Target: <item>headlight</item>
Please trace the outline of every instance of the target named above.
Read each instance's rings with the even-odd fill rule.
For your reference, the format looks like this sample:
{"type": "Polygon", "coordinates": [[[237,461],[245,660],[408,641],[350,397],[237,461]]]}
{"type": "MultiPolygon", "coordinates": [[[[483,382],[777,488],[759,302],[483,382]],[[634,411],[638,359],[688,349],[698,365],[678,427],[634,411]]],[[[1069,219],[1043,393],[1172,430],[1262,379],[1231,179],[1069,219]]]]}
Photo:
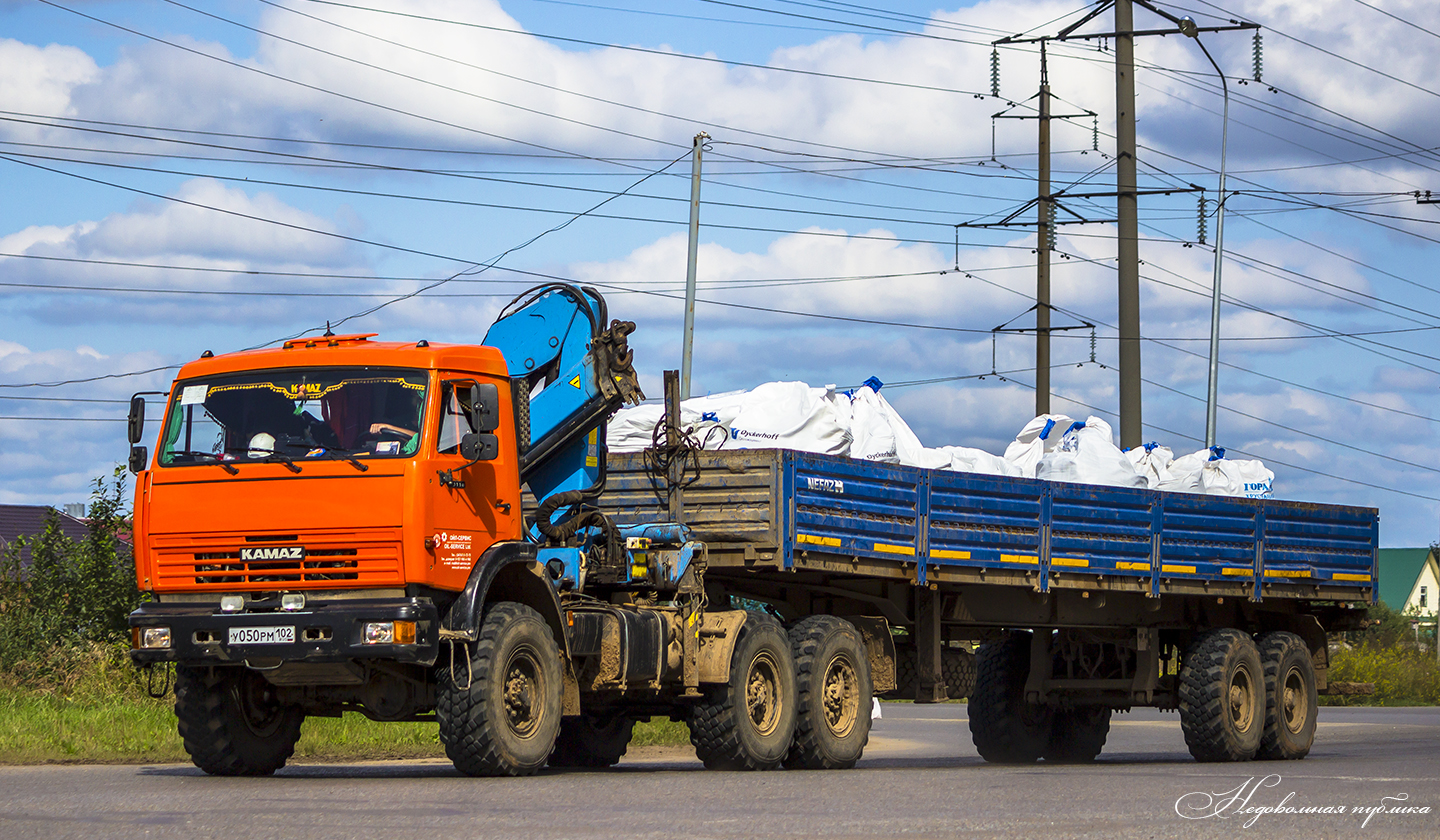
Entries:
{"type": "Polygon", "coordinates": [[[416,637],[416,624],[410,621],[369,622],[364,626],[363,639],[363,644],[414,644],[416,637]]]}
{"type": "Polygon", "coordinates": [[[171,645],[171,630],[167,627],[132,628],[132,647],[139,649],[169,649],[171,645]]]}

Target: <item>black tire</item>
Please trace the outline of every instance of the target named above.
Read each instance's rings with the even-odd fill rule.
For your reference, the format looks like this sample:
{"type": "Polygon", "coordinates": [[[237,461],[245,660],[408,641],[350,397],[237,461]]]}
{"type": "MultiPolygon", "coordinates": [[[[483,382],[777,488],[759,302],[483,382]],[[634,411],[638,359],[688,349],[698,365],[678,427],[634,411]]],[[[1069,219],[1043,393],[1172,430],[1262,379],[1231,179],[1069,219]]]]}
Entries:
{"type": "Polygon", "coordinates": [[[729,684],[708,688],[703,699],[693,707],[690,722],[691,741],[698,757],[708,769],[729,770],[766,770],[778,768],[787,756],[794,732],[796,719],[796,687],[795,668],[789,640],[780,624],[772,618],[758,613],[750,613],[742,627],[732,655],[729,684]]]}
{"type": "Polygon", "coordinates": [[[868,741],[873,691],[866,647],[855,627],[843,619],[824,615],[808,617],[790,629],[789,636],[795,662],[797,710],[796,732],[784,765],[793,769],[850,769],[859,760],[868,741]]]}
{"type": "Polygon", "coordinates": [[[457,769],[468,776],[520,776],[533,774],[544,766],[554,747],[561,723],[562,670],[558,645],[548,625],[534,609],[515,602],[498,602],[487,608],[477,641],[472,647],[468,688],[465,664],[457,661],[453,675],[448,664],[439,670],[436,714],[442,744],[457,769]]]}
{"type": "Polygon", "coordinates": [[[975,688],[976,674],[975,656],[969,650],[947,649],[942,650],[942,673],[947,690],[948,700],[958,700],[968,698],[975,688]]]}
{"type": "Polygon", "coordinates": [[[1043,755],[1047,762],[1062,763],[1088,763],[1094,761],[1102,751],[1108,735],[1111,713],[1109,707],[1075,707],[1058,710],[1054,715],[1049,742],[1043,755]]]}
{"type": "Polygon", "coordinates": [[[190,667],[181,665],[176,667],[175,706],[179,731],[184,747],[195,765],[209,774],[224,776],[266,776],[281,768],[292,755],[299,736],[304,715],[300,707],[279,705],[274,687],[259,674],[240,667],[190,667]]]}
{"type": "Polygon", "coordinates": [[[1196,638],[1184,655],[1179,682],[1179,707],[1182,728],[1189,751],[1196,760],[1204,762],[1247,761],[1257,754],[1264,728],[1265,706],[1265,683],[1259,651],[1249,635],[1239,630],[1225,628],[1207,631],[1196,638]]]}
{"type": "Polygon", "coordinates": [[[910,647],[902,647],[897,649],[895,661],[896,689],[881,695],[888,699],[909,700],[916,700],[918,677],[918,664],[916,648],[910,647]]]}
{"type": "Polygon", "coordinates": [[[1265,682],[1265,709],[1264,728],[1256,758],[1266,760],[1296,760],[1305,758],[1313,745],[1318,715],[1317,681],[1310,652],[1305,642],[1297,635],[1287,632],[1270,632],[1261,636],[1257,641],[1265,682]]]}
{"type": "Polygon", "coordinates": [[[607,718],[585,715],[562,718],[554,749],[548,760],[550,767],[604,768],[616,765],[625,754],[632,737],[635,719],[617,714],[607,718]]]}
{"type": "Polygon", "coordinates": [[[976,685],[969,698],[968,714],[972,740],[983,759],[993,763],[1034,763],[1049,746],[1053,715],[1050,708],[1024,702],[1024,687],[1029,673],[1031,633],[1015,630],[999,642],[982,645],[977,656],[976,685]]]}

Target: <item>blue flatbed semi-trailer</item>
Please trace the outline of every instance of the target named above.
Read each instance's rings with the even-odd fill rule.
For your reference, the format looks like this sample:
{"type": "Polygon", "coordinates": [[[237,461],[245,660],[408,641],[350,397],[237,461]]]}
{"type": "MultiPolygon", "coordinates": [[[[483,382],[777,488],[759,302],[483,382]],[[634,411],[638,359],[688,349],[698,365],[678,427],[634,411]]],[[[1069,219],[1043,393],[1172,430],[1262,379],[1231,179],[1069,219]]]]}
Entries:
{"type": "MultiPolygon", "coordinates": [[[[925,701],[970,696],[972,732],[982,755],[991,760],[1084,760],[1099,752],[1110,711],[1144,704],[1179,710],[1193,754],[1206,760],[1303,757],[1313,739],[1317,694],[1328,690],[1327,632],[1359,628],[1377,589],[1378,512],[1371,508],[1199,495],[930,470],[785,450],[692,452],[664,461],[656,453],[612,454],[601,508],[621,523],[670,518],[684,523],[707,548],[707,577],[715,598],[740,597],[767,604],[788,621],[818,614],[845,616],[868,633],[883,618],[895,645],[896,695],[925,701]]],[[[883,665],[876,670],[876,691],[885,689],[883,665]]]]}

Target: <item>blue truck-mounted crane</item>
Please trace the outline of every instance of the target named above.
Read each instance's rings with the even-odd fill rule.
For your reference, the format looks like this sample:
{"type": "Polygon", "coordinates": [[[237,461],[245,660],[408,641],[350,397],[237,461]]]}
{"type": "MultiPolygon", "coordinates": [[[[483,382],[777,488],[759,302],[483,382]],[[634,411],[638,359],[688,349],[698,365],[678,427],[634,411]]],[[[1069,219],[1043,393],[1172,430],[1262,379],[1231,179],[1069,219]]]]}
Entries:
{"type": "Polygon", "coordinates": [[[704,451],[680,424],[673,378],[667,373],[667,418],[644,454],[607,454],[604,423],[622,403],[643,400],[627,341],[634,324],[610,320],[603,297],[593,289],[551,283],[525,292],[504,309],[480,346],[382,343],[365,336],[325,336],[249,353],[204,356],[179,371],[153,460],[143,446],[143,398],[131,402],[138,583],[154,598],[131,615],[136,664],[174,663],[179,728],[194,762],[211,774],[268,774],[286,763],[305,717],[357,711],[377,720],[437,720],[447,755],[468,775],[526,775],[543,767],[610,766],[623,757],[636,720],[662,715],[687,722],[698,757],[712,769],[851,768],[864,752],[876,694],[927,702],[968,696],[971,738],[989,762],[1090,761],[1103,749],[1112,711],[1147,705],[1177,710],[1192,755],[1206,761],[1303,758],[1314,739],[1318,693],[1327,690],[1326,632],[1357,627],[1375,594],[1378,517],[1373,509],[1177,494],[938,471],[779,450],[704,451]]]}

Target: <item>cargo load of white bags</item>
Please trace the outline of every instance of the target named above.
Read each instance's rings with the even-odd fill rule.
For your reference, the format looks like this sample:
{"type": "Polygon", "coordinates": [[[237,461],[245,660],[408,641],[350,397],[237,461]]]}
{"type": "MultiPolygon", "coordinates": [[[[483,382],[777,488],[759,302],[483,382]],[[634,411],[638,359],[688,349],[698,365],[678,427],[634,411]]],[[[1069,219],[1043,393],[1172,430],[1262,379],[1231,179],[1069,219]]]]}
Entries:
{"type": "MultiPolygon", "coordinates": [[[[845,456],[870,461],[981,474],[1027,477],[1058,481],[1270,499],[1275,475],[1259,461],[1229,460],[1218,447],[1175,458],[1171,449],[1153,443],[1122,452],[1115,443],[1112,428],[1094,415],[1081,422],[1060,414],[1041,415],[1028,422],[1001,456],[964,446],[925,447],[880,391],[884,384],[874,377],[852,392],[812,387],[802,382],[770,382],[753,389],[698,397],[681,402],[680,425],[705,450],[777,448],[845,456]]],[[[613,452],[637,452],[651,446],[664,411],[661,405],[649,404],[620,410],[607,426],[607,448],[613,452]]]]}

